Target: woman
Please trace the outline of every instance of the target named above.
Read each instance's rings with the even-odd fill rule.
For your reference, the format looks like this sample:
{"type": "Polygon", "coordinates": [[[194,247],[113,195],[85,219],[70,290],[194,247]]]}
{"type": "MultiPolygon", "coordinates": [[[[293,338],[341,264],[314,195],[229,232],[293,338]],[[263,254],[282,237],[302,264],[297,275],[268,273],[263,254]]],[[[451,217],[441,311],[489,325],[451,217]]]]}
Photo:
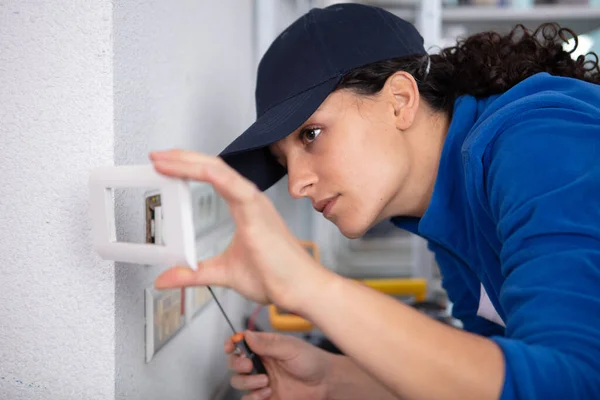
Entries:
{"type": "MultiPolygon", "coordinates": [[[[251,300],[275,304],[312,320],[346,355],[331,355],[285,335],[247,333],[247,342],[264,361],[269,375],[245,375],[251,368],[249,360],[231,356],[232,386],[249,392],[244,399],[600,399],[600,85],[597,62],[574,61],[561,45],[568,31],[549,24],[533,34],[518,28],[508,37],[490,33],[473,36],[429,58],[419,34],[410,24],[378,8],[348,4],[312,11],[294,23],[274,41],[259,65],[256,97],[258,120],[223,152],[220,158],[178,150],[151,154],[156,170],[166,175],[209,182],[228,203],[238,230],[226,252],[200,263],[197,271],[174,267],[156,279],[158,289],[207,284],[229,286],[251,300]],[[285,174],[289,175],[289,193],[296,198],[305,197],[348,238],[357,238],[385,218],[427,239],[441,269],[445,287],[454,305],[453,315],[464,323],[464,331],[442,324],[386,296],[337,275],[315,262],[298,244],[263,191],[285,174]]],[[[234,345],[228,341],[224,349],[231,354],[234,345]]]]}

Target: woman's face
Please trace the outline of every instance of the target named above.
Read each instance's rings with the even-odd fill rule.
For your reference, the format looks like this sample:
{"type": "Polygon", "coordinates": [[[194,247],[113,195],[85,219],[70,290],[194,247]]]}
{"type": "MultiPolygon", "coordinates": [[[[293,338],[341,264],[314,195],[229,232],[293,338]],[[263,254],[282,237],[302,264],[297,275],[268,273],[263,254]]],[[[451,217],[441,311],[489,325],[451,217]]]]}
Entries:
{"type": "Polygon", "coordinates": [[[421,213],[423,192],[428,191],[435,177],[427,177],[421,163],[426,162],[432,149],[428,149],[429,135],[423,133],[423,106],[419,104],[419,98],[414,79],[408,74],[399,73],[389,79],[382,91],[373,96],[360,96],[349,90],[340,90],[331,94],[318,109],[300,128],[284,139],[271,146],[271,151],[287,169],[289,180],[289,192],[293,198],[309,197],[314,208],[337,226],[344,235],[350,238],[358,238],[378,222],[395,215],[411,215],[421,213]]]}

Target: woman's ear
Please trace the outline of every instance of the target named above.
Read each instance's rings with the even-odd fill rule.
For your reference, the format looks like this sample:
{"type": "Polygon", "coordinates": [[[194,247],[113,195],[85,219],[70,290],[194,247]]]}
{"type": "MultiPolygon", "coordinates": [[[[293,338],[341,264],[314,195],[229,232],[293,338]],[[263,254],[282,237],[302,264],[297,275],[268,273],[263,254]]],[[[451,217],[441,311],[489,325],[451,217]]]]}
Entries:
{"type": "Polygon", "coordinates": [[[418,87],[416,81],[412,75],[403,71],[398,71],[389,77],[385,85],[391,101],[392,101],[396,123],[396,128],[400,130],[406,130],[411,127],[415,119],[420,100],[418,87]]]}

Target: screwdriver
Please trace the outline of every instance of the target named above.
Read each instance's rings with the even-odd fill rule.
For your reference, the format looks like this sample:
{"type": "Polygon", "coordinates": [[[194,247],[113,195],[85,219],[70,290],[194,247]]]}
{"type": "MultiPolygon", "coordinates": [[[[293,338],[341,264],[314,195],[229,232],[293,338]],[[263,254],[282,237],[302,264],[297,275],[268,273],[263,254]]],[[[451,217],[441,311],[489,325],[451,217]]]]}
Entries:
{"type": "Polygon", "coordinates": [[[253,365],[253,369],[251,374],[268,374],[261,360],[249,347],[242,333],[236,331],[232,323],[228,317],[225,311],[221,305],[215,294],[210,286],[207,286],[208,289],[220,310],[234,334],[232,337],[232,339],[237,349],[242,353],[249,359],[250,359],[253,365]]]}

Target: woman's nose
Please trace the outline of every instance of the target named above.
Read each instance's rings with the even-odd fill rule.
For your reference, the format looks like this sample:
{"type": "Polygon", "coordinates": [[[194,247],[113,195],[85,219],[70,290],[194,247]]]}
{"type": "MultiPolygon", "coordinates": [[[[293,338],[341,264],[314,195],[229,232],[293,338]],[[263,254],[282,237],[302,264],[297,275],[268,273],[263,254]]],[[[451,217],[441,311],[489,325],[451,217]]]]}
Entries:
{"type": "Polygon", "coordinates": [[[311,169],[307,163],[300,161],[290,164],[288,161],[288,189],[290,196],[297,199],[308,196],[310,187],[314,185],[317,181],[317,176],[311,169]]]}

